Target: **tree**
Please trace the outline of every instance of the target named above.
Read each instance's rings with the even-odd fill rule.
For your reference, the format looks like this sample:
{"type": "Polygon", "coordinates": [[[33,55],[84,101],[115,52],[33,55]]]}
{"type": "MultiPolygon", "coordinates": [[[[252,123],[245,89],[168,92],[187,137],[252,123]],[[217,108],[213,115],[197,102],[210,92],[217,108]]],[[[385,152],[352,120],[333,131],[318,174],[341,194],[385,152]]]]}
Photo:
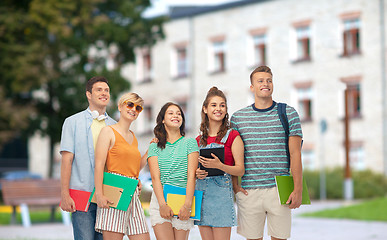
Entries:
{"type": "Polygon", "coordinates": [[[55,143],[60,141],[61,126],[66,117],[86,108],[87,104],[85,93],[85,83],[91,76],[102,75],[108,77],[111,88],[112,102],[114,102],[120,92],[129,90],[131,84],[120,75],[122,65],[135,60],[134,49],[138,47],[150,46],[163,37],[162,27],[163,17],[148,19],[141,17],[144,10],[151,5],[149,0],[74,0],[26,0],[18,1],[6,0],[0,3],[0,146],[12,137],[21,133],[29,136],[37,132],[50,137],[51,141],[51,159],[49,175],[52,175],[53,157],[52,150],[55,143]],[[90,49],[96,49],[103,53],[95,55],[90,54],[90,49]]]}

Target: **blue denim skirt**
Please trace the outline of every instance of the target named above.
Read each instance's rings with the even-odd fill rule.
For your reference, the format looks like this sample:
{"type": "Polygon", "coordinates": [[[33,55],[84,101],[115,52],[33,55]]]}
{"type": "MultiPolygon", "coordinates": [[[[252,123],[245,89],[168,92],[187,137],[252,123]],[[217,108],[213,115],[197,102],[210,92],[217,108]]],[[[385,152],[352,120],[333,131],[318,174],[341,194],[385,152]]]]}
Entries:
{"type": "Polygon", "coordinates": [[[231,227],[236,226],[236,215],[234,206],[232,184],[231,176],[228,174],[223,175],[211,177],[207,177],[204,179],[197,179],[196,184],[196,190],[203,191],[203,196],[201,212],[201,221],[195,221],[195,225],[203,226],[218,227],[231,227]]]}

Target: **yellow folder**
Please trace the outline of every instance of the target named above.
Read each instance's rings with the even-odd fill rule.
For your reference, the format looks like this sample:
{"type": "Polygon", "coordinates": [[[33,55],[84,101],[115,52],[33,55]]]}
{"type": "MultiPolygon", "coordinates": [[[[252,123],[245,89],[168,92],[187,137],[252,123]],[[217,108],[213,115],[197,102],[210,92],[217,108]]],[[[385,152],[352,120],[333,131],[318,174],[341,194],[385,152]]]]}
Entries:
{"type": "MultiPolygon", "coordinates": [[[[174,213],[174,215],[178,215],[180,209],[183,205],[185,201],[186,195],[186,188],[174,186],[167,184],[166,183],[163,187],[163,191],[164,199],[168,202],[166,203],[170,206],[174,213]]],[[[192,201],[193,201],[191,208],[191,214],[190,218],[195,220],[200,221],[201,217],[201,207],[203,195],[203,191],[196,190],[195,189],[194,194],[192,201]]]]}
{"type": "MultiPolygon", "coordinates": [[[[179,212],[181,208],[184,204],[186,195],[174,194],[168,193],[167,196],[167,202],[168,204],[171,208],[174,214],[174,215],[178,215],[179,212]]],[[[191,215],[189,216],[194,217],[195,215],[195,195],[193,198],[191,209],[191,215]]]]}

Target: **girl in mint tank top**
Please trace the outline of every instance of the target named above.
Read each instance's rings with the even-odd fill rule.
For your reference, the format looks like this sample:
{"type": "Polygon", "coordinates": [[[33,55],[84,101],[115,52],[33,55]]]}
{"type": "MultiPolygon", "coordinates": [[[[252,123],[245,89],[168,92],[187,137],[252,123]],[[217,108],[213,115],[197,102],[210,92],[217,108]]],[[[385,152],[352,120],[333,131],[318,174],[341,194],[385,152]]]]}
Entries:
{"type": "Polygon", "coordinates": [[[216,87],[212,87],[208,92],[203,104],[201,113],[202,121],[200,127],[201,134],[196,138],[200,149],[222,148],[224,152],[223,163],[217,155],[212,154],[212,158],[199,157],[199,163],[207,169],[217,169],[221,170],[215,176],[214,171],[209,171],[198,169],[196,171],[197,180],[196,185],[196,190],[203,191],[203,196],[200,221],[195,221],[195,225],[199,226],[200,233],[203,240],[210,239],[230,239],[231,233],[231,227],[236,226],[236,216],[233,199],[232,176],[242,176],[244,173],[244,145],[242,140],[237,131],[231,129],[227,111],[227,101],[223,92],[216,87]]]}
{"type": "Polygon", "coordinates": [[[179,240],[188,239],[189,231],[194,225],[193,219],[189,219],[191,212],[191,208],[195,186],[195,173],[198,163],[198,147],[195,139],[184,137],[185,133],[184,131],[185,123],[184,113],[179,105],[169,102],[162,107],[156,119],[157,124],[154,130],[155,136],[158,140],[158,143],[152,143],[149,148],[148,153],[148,163],[152,179],[153,190],[149,210],[151,223],[157,239],[174,239],[179,240]],[[163,194],[163,186],[166,184],[186,188],[186,195],[184,203],[175,217],[170,205],[168,206],[163,194]]]}

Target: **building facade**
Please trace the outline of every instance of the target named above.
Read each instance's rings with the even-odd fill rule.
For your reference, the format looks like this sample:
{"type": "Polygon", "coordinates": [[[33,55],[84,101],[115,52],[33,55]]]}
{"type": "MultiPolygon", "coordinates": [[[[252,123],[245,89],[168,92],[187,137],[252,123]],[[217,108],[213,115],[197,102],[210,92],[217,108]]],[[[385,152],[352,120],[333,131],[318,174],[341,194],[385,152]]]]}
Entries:
{"type": "Polygon", "coordinates": [[[195,137],[199,130],[201,106],[207,91],[215,85],[226,93],[230,115],[237,110],[253,103],[253,96],[249,89],[250,84],[249,76],[253,69],[260,65],[269,65],[273,72],[274,92],[273,97],[276,102],[285,102],[297,109],[301,118],[304,136],[304,144],[302,149],[304,169],[317,169],[324,167],[344,166],[346,161],[344,120],[346,109],[349,117],[350,168],[360,170],[367,169],[387,173],[386,152],[387,143],[386,68],[386,2],[382,0],[270,0],[247,0],[209,7],[171,7],[170,19],[164,26],[166,38],[150,48],[136,49],[136,63],[128,65],[123,73],[132,83],[132,90],[144,98],[146,107],[134,126],[143,153],[153,136],[152,132],[157,114],[163,104],[169,101],[179,103],[185,111],[189,136],[195,137]],[[347,104],[344,98],[347,91],[347,104]]]}

